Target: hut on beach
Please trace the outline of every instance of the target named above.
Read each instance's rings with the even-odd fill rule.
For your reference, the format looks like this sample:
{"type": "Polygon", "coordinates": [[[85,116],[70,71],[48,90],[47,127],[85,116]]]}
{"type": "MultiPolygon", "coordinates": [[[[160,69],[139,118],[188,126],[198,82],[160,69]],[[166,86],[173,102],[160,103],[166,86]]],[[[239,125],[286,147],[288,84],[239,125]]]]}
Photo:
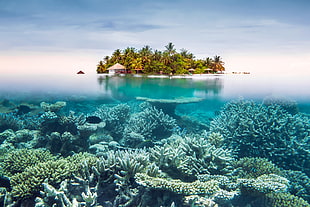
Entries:
{"type": "Polygon", "coordinates": [[[127,69],[125,68],[126,67],[118,63],[116,63],[116,64],[106,69],[109,71],[109,74],[126,73],[127,73],[127,69]]]}

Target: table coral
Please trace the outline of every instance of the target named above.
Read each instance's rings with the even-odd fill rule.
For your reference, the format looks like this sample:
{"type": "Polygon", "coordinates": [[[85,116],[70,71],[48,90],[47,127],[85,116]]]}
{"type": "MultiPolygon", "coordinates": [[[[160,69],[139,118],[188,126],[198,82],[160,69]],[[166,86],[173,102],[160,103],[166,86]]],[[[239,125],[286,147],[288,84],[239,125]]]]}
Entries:
{"type": "Polygon", "coordinates": [[[158,178],[152,177],[142,173],[137,173],[135,177],[137,183],[143,186],[157,189],[168,190],[178,194],[187,195],[197,195],[202,194],[207,195],[211,195],[215,193],[220,190],[219,186],[217,181],[213,180],[205,182],[198,181],[198,180],[190,183],[186,183],[179,180],[170,180],[162,178],[158,178]]]}

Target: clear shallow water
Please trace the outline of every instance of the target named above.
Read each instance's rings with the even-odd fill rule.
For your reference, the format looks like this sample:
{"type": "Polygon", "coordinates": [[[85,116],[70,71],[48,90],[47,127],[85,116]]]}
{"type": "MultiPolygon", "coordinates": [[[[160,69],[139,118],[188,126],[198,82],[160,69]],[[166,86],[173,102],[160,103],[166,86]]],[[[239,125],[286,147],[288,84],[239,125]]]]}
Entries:
{"type": "MultiPolygon", "coordinates": [[[[301,198],[310,203],[309,125],[310,99],[308,76],[279,76],[227,75],[172,77],[118,76],[99,75],[45,76],[37,75],[15,76],[7,74],[0,76],[0,164],[6,164],[6,170],[13,162],[1,163],[6,155],[10,153],[7,149],[36,148],[46,148],[54,154],[61,155],[57,159],[81,152],[90,152],[104,158],[107,170],[103,170],[101,176],[89,183],[92,193],[98,193],[97,203],[108,207],[117,202],[123,204],[134,197],[136,203],[128,206],[138,206],[141,202],[148,206],[170,206],[174,201],[177,206],[191,206],[184,204],[184,196],[179,194],[184,188],[158,188],[163,191],[153,191],[154,185],[147,186],[142,179],[154,179],[143,175],[138,175],[131,171],[134,165],[141,166],[134,169],[142,172],[155,166],[166,173],[168,179],[163,182],[173,186],[171,179],[178,179],[187,184],[197,180],[200,175],[213,181],[220,178],[230,179],[232,174],[244,180],[237,184],[230,180],[226,186],[242,186],[250,191],[234,197],[234,193],[241,189],[228,189],[221,186],[229,198],[215,197],[202,194],[198,199],[211,198],[221,206],[263,206],[270,198],[272,202],[280,202],[262,192],[256,192],[261,187],[267,192],[280,193],[290,186],[290,194],[278,194],[287,198],[294,195],[294,199],[301,198]],[[282,110],[261,104],[266,97],[281,97],[282,110]],[[66,105],[61,111],[42,107],[41,102],[54,103],[58,101],[65,101],[66,105]],[[148,100],[167,115],[164,115],[158,110],[144,104],[138,97],[148,100]],[[266,181],[254,180],[261,175],[267,175],[266,181]],[[237,99],[254,100],[256,104],[246,101],[230,102],[237,99]],[[115,181],[119,183],[124,190],[116,191],[115,181]],[[161,161],[171,158],[173,161],[161,165],[161,161]],[[104,184],[99,188],[95,187],[101,178],[104,184]],[[131,165],[122,165],[121,160],[127,160],[131,165]],[[136,188],[137,184],[145,187],[146,191],[136,188]],[[161,157],[157,157],[160,152],[169,152],[161,157]],[[127,194],[130,189],[140,194],[127,194]],[[214,132],[222,134],[224,138],[218,135],[210,136],[214,132]],[[274,177],[268,177],[270,172],[278,174],[274,177]],[[269,183],[268,178],[275,182],[275,186],[269,183]],[[258,184],[257,189],[253,189],[253,182],[258,184]],[[13,129],[10,133],[5,132],[6,128],[13,129]],[[129,149],[140,149],[140,151],[126,151],[129,149]],[[129,178],[119,178],[129,173],[129,178]],[[147,160],[146,164],[140,164],[141,160],[147,160]],[[231,158],[239,163],[232,164],[231,158]],[[257,157],[267,158],[268,162],[257,157]],[[261,186],[258,182],[266,182],[261,186]],[[216,176],[208,178],[209,174],[216,176]],[[277,175],[285,176],[280,179],[277,175]],[[291,184],[287,184],[287,178],[291,184]]],[[[31,191],[30,199],[21,199],[24,195],[19,190],[19,185],[15,183],[12,187],[14,192],[21,193],[13,199],[16,206],[29,202],[33,204],[37,191],[31,191]]],[[[78,189],[67,189],[69,200],[76,196],[81,203],[81,193],[87,192],[83,188],[81,183],[78,189]]],[[[33,184],[32,179],[37,179],[33,174],[20,182],[26,185],[33,184]]],[[[0,188],[7,185],[7,180],[2,177],[0,168],[0,188]]],[[[54,201],[60,205],[58,199],[48,198],[51,207],[54,201]]],[[[195,187],[190,187],[194,192],[184,192],[184,194],[196,194],[195,187]]],[[[0,196],[0,206],[4,204],[3,197],[0,196]]],[[[13,172],[17,175],[28,171],[13,172]]],[[[288,206],[285,202],[277,206],[288,206]]],[[[42,190],[39,185],[35,188],[42,190]]],[[[272,207],[278,205],[266,205],[272,207]]]]}
{"type": "Polygon", "coordinates": [[[26,101],[35,102],[60,100],[71,101],[83,101],[101,104],[106,103],[112,103],[125,102],[133,100],[137,97],[144,97],[156,99],[174,99],[182,97],[197,97],[205,99],[201,103],[197,104],[200,110],[201,106],[206,109],[214,107],[217,103],[221,104],[231,100],[241,98],[261,101],[268,96],[279,96],[295,100],[299,103],[301,110],[309,112],[310,96],[310,82],[306,76],[290,75],[269,76],[241,75],[217,75],[203,76],[172,77],[174,78],[156,76],[151,78],[143,76],[113,76],[105,75],[87,74],[85,75],[63,75],[65,76],[49,75],[44,76],[36,75],[26,75],[22,76],[4,75],[0,76],[0,98],[18,101],[26,101]]]}

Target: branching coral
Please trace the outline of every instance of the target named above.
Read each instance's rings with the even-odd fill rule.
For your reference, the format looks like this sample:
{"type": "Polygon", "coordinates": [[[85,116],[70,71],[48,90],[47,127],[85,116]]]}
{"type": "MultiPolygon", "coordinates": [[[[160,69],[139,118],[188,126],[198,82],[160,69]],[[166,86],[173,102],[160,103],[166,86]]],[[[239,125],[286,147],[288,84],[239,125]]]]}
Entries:
{"type": "Polygon", "coordinates": [[[36,165],[37,163],[44,162],[52,160],[54,160],[56,157],[52,155],[49,151],[41,149],[20,149],[22,150],[17,150],[9,152],[5,157],[2,164],[2,167],[7,175],[11,175],[22,172],[28,167],[30,167],[36,165]]]}
{"type": "Polygon", "coordinates": [[[290,182],[289,192],[294,195],[297,196],[301,197],[305,200],[310,203],[310,179],[305,173],[298,171],[287,170],[286,172],[285,170],[285,176],[290,182]]]}
{"type": "Polygon", "coordinates": [[[265,196],[262,203],[267,206],[276,207],[310,207],[310,204],[301,198],[290,194],[291,193],[269,193],[265,195],[265,196]]]}
{"type": "Polygon", "coordinates": [[[176,178],[187,180],[195,180],[198,174],[225,174],[230,172],[230,161],[233,159],[230,151],[221,148],[217,148],[213,145],[210,145],[204,138],[196,137],[179,137],[171,140],[163,146],[157,146],[150,149],[151,161],[154,161],[160,168],[162,170],[168,173],[171,177],[176,178]]]}
{"type": "Polygon", "coordinates": [[[310,121],[308,117],[301,114],[292,115],[284,110],[280,107],[275,105],[266,106],[261,104],[256,104],[252,101],[248,101],[238,100],[226,104],[218,116],[211,122],[210,131],[213,132],[222,134],[224,138],[224,146],[228,147],[234,150],[239,157],[263,157],[267,158],[276,164],[287,169],[303,170],[309,174],[310,172],[310,145],[308,144],[310,140],[310,121]]]}
{"type": "Polygon", "coordinates": [[[120,104],[113,107],[105,107],[103,106],[97,109],[97,111],[93,114],[96,116],[106,123],[105,127],[111,134],[116,140],[120,140],[122,136],[124,129],[125,125],[128,121],[130,116],[130,106],[126,104],[120,104]]]}
{"type": "Polygon", "coordinates": [[[245,157],[235,161],[233,161],[234,173],[234,175],[239,177],[246,178],[256,178],[264,174],[273,174],[282,175],[283,173],[276,165],[269,161],[265,158],[258,158],[252,157],[254,158],[247,157],[245,157]]]}
{"type": "Polygon", "coordinates": [[[38,163],[34,165],[29,166],[22,172],[14,174],[11,178],[12,191],[12,195],[17,199],[22,199],[36,195],[42,188],[42,183],[47,182],[52,185],[56,185],[60,183],[64,180],[73,176],[73,174],[78,174],[81,169],[81,164],[84,162],[91,163],[95,163],[96,159],[92,156],[88,154],[81,153],[70,157],[56,160],[52,160],[38,163]]]}
{"type": "Polygon", "coordinates": [[[10,129],[15,130],[22,129],[23,122],[18,119],[16,119],[12,113],[0,113],[0,132],[2,132],[8,129],[10,129]]]}
{"type": "Polygon", "coordinates": [[[126,145],[132,146],[136,146],[141,143],[147,140],[157,141],[158,140],[169,137],[172,133],[176,126],[176,122],[175,119],[166,114],[154,107],[147,103],[140,104],[141,111],[132,115],[128,123],[125,128],[124,133],[124,141],[126,145]]]}

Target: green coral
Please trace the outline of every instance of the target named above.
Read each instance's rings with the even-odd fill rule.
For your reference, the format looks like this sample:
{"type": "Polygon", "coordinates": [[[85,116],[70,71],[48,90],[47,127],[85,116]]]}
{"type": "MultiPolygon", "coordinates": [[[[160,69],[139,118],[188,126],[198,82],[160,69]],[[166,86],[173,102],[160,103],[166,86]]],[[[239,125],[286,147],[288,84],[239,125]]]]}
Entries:
{"type": "Polygon", "coordinates": [[[79,173],[83,167],[83,163],[86,162],[88,166],[94,166],[97,161],[96,157],[87,153],[80,153],[69,157],[56,160],[51,160],[44,162],[40,162],[34,165],[28,166],[23,172],[17,173],[11,177],[12,194],[15,198],[20,199],[30,197],[42,190],[42,183],[47,182],[52,185],[56,185],[60,183],[64,180],[71,177],[75,174],[79,175],[79,173]]]}
{"type": "Polygon", "coordinates": [[[276,165],[269,161],[265,158],[251,157],[245,157],[238,160],[234,161],[233,162],[233,166],[235,169],[234,175],[244,178],[256,178],[264,174],[274,174],[281,175],[282,171],[276,165]]]}
{"type": "Polygon", "coordinates": [[[53,161],[49,161],[36,164],[38,165],[27,167],[22,173],[18,173],[11,177],[12,195],[16,198],[23,198],[30,197],[42,189],[42,182],[46,181],[51,184],[59,184],[63,180],[72,176],[72,173],[76,171],[76,166],[68,161],[64,159],[53,161]]]}
{"type": "Polygon", "coordinates": [[[265,204],[266,202],[267,206],[274,207],[310,207],[310,204],[301,198],[290,194],[291,193],[269,193],[265,195],[265,204]]]}
{"type": "Polygon", "coordinates": [[[142,173],[136,173],[135,178],[137,183],[143,186],[157,189],[166,190],[179,194],[186,195],[200,195],[198,194],[210,195],[214,194],[220,190],[218,181],[212,180],[206,182],[202,182],[198,180],[190,183],[183,182],[179,180],[172,179],[170,180],[162,178],[158,178],[152,177],[142,173]]]}
{"type": "Polygon", "coordinates": [[[44,162],[51,160],[54,160],[56,157],[52,155],[49,151],[41,149],[19,149],[21,150],[17,150],[9,152],[5,157],[2,164],[2,167],[6,175],[11,175],[22,172],[28,167],[30,167],[36,165],[37,163],[44,162]]]}

